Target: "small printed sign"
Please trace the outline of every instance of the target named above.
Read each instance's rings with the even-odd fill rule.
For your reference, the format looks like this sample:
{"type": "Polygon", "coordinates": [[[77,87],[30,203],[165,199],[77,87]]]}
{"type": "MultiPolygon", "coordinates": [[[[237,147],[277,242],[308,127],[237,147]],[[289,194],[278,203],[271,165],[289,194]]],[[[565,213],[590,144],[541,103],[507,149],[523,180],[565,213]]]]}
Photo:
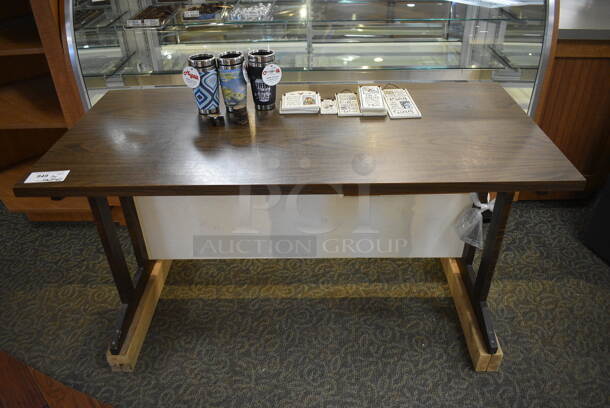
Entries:
{"type": "Polygon", "coordinates": [[[157,27],[161,25],[161,23],[160,19],[156,18],[152,19],[144,19],[143,21],[145,26],[152,27],[157,27]]]}
{"type": "Polygon", "coordinates": [[[183,13],[183,17],[186,18],[197,18],[201,15],[200,14],[199,10],[185,10],[183,13]]]}
{"type": "Polygon", "coordinates": [[[193,89],[198,87],[200,83],[200,77],[199,73],[196,68],[189,66],[188,66],[184,68],[182,75],[184,82],[186,86],[193,89]]]}
{"type": "Polygon", "coordinates": [[[35,172],[30,173],[30,174],[23,183],[35,183],[58,182],[63,182],[69,174],[70,170],[64,170],[62,171],[35,172]]]}
{"type": "Polygon", "coordinates": [[[126,25],[129,27],[138,27],[143,25],[143,21],[140,19],[131,19],[126,21],[126,25]]]}
{"type": "Polygon", "coordinates": [[[277,85],[280,81],[282,76],[282,70],[278,65],[274,64],[269,64],[263,69],[262,74],[262,79],[265,84],[269,86],[273,86],[277,85]]]}

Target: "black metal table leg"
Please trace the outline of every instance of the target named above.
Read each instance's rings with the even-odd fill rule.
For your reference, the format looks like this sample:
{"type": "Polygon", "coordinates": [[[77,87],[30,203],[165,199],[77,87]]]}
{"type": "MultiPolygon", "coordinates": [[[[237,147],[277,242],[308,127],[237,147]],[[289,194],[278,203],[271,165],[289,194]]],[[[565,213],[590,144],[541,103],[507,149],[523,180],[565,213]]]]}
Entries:
{"type": "Polygon", "coordinates": [[[138,266],[138,270],[135,276],[136,286],[136,292],[139,296],[145,287],[151,272],[154,262],[149,259],[145,243],[133,197],[120,197],[121,207],[122,207],[133,248],[138,266]]]}
{"type": "Polygon", "coordinates": [[[470,297],[488,352],[492,354],[497,352],[498,346],[493,323],[492,315],[487,305],[487,299],[499,255],[504,234],[514,195],[514,192],[502,192],[497,194],[493,212],[485,240],[480,264],[477,271],[474,270],[473,261],[476,248],[466,243],[462,257],[459,261],[461,274],[470,297]]]}
{"type": "Polygon", "coordinates": [[[89,202],[105,252],[116,287],[122,304],[120,310],[118,322],[110,346],[110,353],[119,354],[143,293],[154,263],[149,259],[134,202],[132,197],[121,197],[120,199],[138,266],[134,280],[130,278],[129,270],[116,232],[116,228],[112,220],[111,210],[105,197],[90,197],[89,202]]]}

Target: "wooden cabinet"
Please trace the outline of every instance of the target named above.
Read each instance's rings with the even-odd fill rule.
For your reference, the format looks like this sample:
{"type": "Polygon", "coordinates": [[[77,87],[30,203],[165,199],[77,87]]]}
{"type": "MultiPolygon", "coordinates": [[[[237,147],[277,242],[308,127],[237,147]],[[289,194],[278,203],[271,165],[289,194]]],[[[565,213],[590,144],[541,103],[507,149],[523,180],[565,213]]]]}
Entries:
{"type": "Polygon", "coordinates": [[[519,199],[576,198],[586,196],[602,187],[610,171],[610,41],[596,40],[560,40],[557,44],[555,53],[550,70],[550,76],[544,89],[540,107],[536,118],[539,125],[575,166],[587,179],[586,192],[562,193],[521,193],[519,199]]]}
{"type": "Polygon", "coordinates": [[[0,11],[0,168],[5,168],[24,159],[42,154],[65,130],[67,126],[53,81],[43,46],[38,31],[32,9],[27,2],[16,2],[9,7],[3,7],[0,11]]]}
{"type": "MultiPolygon", "coordinates": [[[[28,174],[32,161],[50,148],[53,143],[84,114],[84,109],[67,55],[63,39],[63,1],[55,0],[13,1],[9,7],[0,7],[0,199],[10,211],[24,212],[30,219],[38,221],[51,220],[86,220],[91,218],[87,200],[82,198],[71,198],[57,201],[43,198],[17,198],[13,195],[12,186],[28,174]]],[[[112,202],[119,218],[118,200],[112,202]]]]}

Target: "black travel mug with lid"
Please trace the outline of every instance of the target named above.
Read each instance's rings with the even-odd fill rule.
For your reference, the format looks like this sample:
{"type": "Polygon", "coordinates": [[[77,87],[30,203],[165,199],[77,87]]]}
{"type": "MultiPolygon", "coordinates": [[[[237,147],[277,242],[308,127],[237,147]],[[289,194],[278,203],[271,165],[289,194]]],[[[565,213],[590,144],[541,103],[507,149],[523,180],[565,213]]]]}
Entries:
{"type": "Polygon", "coordinates": [[[275,81],[277,74],[281,79],[281,71],[278,66],[274,64],[275,58],[275,51],[260,49],[248,52],[247,69],[256,110],[272,110],[275,108],[276,92],[276,84],[279,80],[275,81]]]}

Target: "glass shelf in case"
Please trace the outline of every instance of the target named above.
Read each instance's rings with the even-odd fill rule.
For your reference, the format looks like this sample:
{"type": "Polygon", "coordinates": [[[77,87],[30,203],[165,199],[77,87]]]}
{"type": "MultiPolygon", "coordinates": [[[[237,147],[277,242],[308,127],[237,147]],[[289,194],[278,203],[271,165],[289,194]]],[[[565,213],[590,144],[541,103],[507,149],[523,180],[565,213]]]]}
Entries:
{"type": "Polygon", "coordinates": [[[306,26],[299,24],[288,24],[280,26],[276,25],[246,25],[248,26],[216,24],[217,25],[195,26],[191,26],[180,28],[171,25],[158,31],[158,36],[160,45],[182,44],[186,43],[197,44],[204,46],[211,43],[260,43],[262,42],[269,43],[306,40],[306,26]]]}
{"type": "Polygon", "coordinates": [[[207,14],[205,18],[184,18],[184,11],[188,9],[188,5],[180,7],[174,23],[179,26],[216,24],[220,22],[225,24],[296,23],[350,23],[373,22],[394,23],[413,21],[504,21],[524,24],[530,22],[544,22],[543,15],[538,8],[529,5],[530,11],[523,10],[519,7],[480,9],[474,13],[470,12],[473,8],[464,3],[444,1],[401,1],[353,0],[326,1],[318,0],[276,0],[268,2],[238,0],[234,2],[224,2],[222,12],[207,14]],[[269,12],[251,18],[241,15],[240,11],[261,6],[269,7],[269,12]]]}
{"type": "MultiPolygon", "coordinates": [[[[147,56],[143,56],[133,55],[129,60],[120,70],[117,74],[124,75],[161,75],[174,74],[182,71],[188,56],[198,52],[202,52],[218,54],[228,48],[221,43],[211,43],[204,46],[187,44],[179,44],[163,47],[162,54],[162,58],[158,60],[154,60],[147,56]]],[[[287,42],[289,41],[273,45],[278,57],[282,59],[283,63],[294,66],[302,66],[306,65],[306,42],[287,42]]],[[[250,43],[234,43],[235,49],[245,49],[250,43]]]]}
{"type": "Polygon", "coordinates": [[[175,22],[176,26],[198,26],[213,25],[218,23],[240,25],[259,24],[263,23],[268,24],[305,24],[307,21],[307,4],[302,0],[276,0],[272,2],[248,2],[243,0],[239,0],[234,2],[224,2],[222,12],[218,12],[211,19],[209,14],[202,18],[185,18],[185,10],[188,14],[188,6],[182,8],[176,17],[175,22]]]}
{"type": "Polygon", "coordinates": [[[112,76],[130,59],[131,55],[124,55],[123,51],[117,47],[105,47],[101,48],[92,48],[80,50],[81,69],[83,76],[90,77],[102,76],[107,77],[112,76]]]}
{"type": "Polygon", "coordinates": [[[536,69],[541,56],[541,47],[539,44],[521,43],[513,44],[505,44],[501,47],[494,47],[490,49],[504,62],[506,66],[515,69],[536,69]]]}
{"type": "MultiPolygon", "coordinates": [[[[117,15],[111,10],[102,10],[98,8],[92,10],[100,13],[90,18],[86,17],[80,20],[78,26],[75,27],[77,33],[92,31],[97,31],[112,30],[121,25],[122,19],[126,16],[126,12],[117,15]]],[[[90,10],[82,10],[86,12],[90,10]]]]}
{"type": "MultiPolygon", "coordinates": [[[[234,2],[218,2],[205,4],[219,4],[219,12],[203,14],[198,18],[186,18],[185,14],[194,3],[171,3],[176,10],[169,22],[158,29],[163,30],[169,27],[174,30],[187,29],[194,27],[213,27],[234,25],[238,26],[280,24],[324,25],[329,30],[342,29],[339,27],[365,23],[374,23],[378,26],[384,25],[388,26],[411,22],[438,22],[491,21],[508,23],[512,26],[519,25],[537,25],[539,31],[544,25],[544,20],[540,19],[540,13],[526,12],[516,7],[484,9],[476,8],[457,2],[435,1],[339,1],[275,0],[271,2],[248,2],[244,0],[238,0],[234,2]],[[269,12],[256,16],[239,14],[244,10],[262,5],[269,6],[269,12]]],[[[130,27],[129,28],[147,30],[154,27],[130,27]]]]}
{"type": "Polygon", "coordinates": [[[219,53],[229,49],[247,50],[257,48],[270,48],[276,51],[278,61],[284,69],[286,81],[306,81],[311,79],[335,82],[356,80],[387,81],[406,81],[416,79],[496,80],[511,85],[514,94],[531,93],[544,52],[543,40],[550,27],[547,19],[549,0],[418,0],[396,1],[366,0],[279,0],[261,1],[239,0],[224,1],[204,0],[167,1],[159,0],[107,0],[106,5],[93,5],[90,0],[65,0],[75,2],[72,16],[75,32],[76,48],[83,76],[96,79],[94,87],[115,86],[180,84],[180,74],[188,55],[203,52],[219,53]],[[162,27],[125,28],[125,22],[149,6],[171,7],[172,13],[162,27]]]}
{"type": "Polygon", "coordinates": [[[478,46],[470,48],[471,56],[466,63],[462,55],[463,49],[462,44],[458,42],[416,42],[412,43],[391,43],[385,44],[382,52],[377,44],[367,43],[352,44],[347,53],[344,44],[314,44],[313,65],[314,69],[358,69],[362,70],[377,69],[458,69],[462,68],[481,69],[500,69],[505,67],[487,46],[478,46]]]}

